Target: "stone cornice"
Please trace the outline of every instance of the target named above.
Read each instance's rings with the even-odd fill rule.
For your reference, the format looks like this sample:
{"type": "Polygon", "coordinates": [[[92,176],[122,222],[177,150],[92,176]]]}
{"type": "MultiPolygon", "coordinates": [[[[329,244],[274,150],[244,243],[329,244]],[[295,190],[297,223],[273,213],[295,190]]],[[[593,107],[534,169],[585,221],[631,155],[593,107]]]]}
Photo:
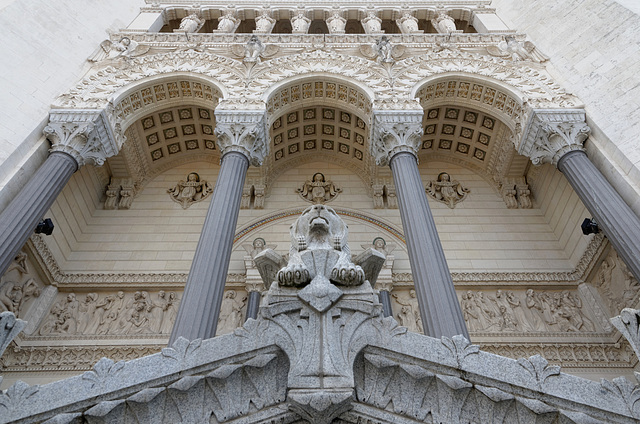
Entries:
{"type": "Polygon", "coordinates": [[[549,163],[556,165],[561,157],[568,152],[576,150],[584,150],[583,144],[589,136],[590,130],[586,123],[586,112],[581,109],[532,109],[526,127],[519,144],[515,147],[519,154],[529,157],[534,165],[549,163]]]}

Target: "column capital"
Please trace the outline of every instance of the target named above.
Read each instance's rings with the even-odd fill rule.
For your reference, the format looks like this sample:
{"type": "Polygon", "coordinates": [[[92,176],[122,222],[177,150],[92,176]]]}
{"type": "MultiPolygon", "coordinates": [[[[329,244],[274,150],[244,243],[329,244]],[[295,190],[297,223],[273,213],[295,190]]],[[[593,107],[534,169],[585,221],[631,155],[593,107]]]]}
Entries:
{"type": "Polygon", "coordinates": [[[374,111],[373,122],[372,138],[370,142],[371,149],[371,153],[374,157],[378,165],[383,166],[388,165],[392,157],[398,153],[403,152],[408,152],[417,157],[417,153],[421,145],[423,110],[394,110],[374,111]]]}
{"type": "Polygon", "coordinates": [[[534,165],[539,165],[551,162],[555,167],[562,156],[571,151],[584,151],[583,145],[590,133],[590,129],[585,121],[586,117],[585,111],[581,109],[533,109],[519,146],[516,146],[519,154],[529,157],[534,165]]]}
{"type": "Polygon", "coordinates": [[[98,109],[55,109],[50,111],[49,122],[44,128],[43,133],[52,144],[50,152],[62,152],[70,155],[76,160],[78,167],[88,164],[101,166],[108,157],[114,156],[119,152],[119,147],[124,141],[124,137],[120,134],[114,134],[106,110],[98,109]]]}
{"type": "Polygon", "coordinates": [[[218,146],[223,155],[232,151],[238,152],[244,155],[253,166],[260,166],[269,152],[269,146],[267,138],[266,110],[223,110],[215,109],[216,125],[215,131],[218,146]]]}

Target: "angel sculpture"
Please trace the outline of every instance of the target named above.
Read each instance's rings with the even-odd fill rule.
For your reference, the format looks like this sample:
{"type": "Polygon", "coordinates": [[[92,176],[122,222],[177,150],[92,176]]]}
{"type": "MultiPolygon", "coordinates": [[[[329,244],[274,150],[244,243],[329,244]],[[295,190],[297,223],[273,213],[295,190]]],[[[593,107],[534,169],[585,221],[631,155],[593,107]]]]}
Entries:
{"type": "Polygon", "coordinates": [[[150,50],[150,46],[141,46],[135,41],[127,37],[123,37],[117,43],[109,40],[104,40],[99,47],[88,59],[91,62],[98,62],[109,59],[130,58],[142,55],[146,53],[150,50]]]}
{"type": "Polygon", "coordinates": [[[337,188],[332,181],[325,181],[325,176],[321,173],[314,173],[312,181],[307,180],[302,187],[297,189],[297,191],[303,199],[316,204],[327,202],[334,199],[338,194],[342,192],[342,188],[337,188]]]}
{"type": "Polygon", "coordinates": [[[500,57],[509,57],[515,61],[526,60],[541,63],[547,61],[548,57],[543,54],[536,48],[534,44],[529,41],[521,42],[517,41],[513,36],[505,36],[503,41],[496,46],[488,46],[487,50],[490,55],[500,57]]]}
{"type": "Polygon", "coordinates": [[[242,245],[244,249],[251,258],[255,258],[258,254],[268,249],[274,249],[278,246],[274,244],[267,244],[264,238],[259,237],[254,239],[252,243],[246,243],[242,245]]]}
{"type": "Polygon", "coordinates": [[[385,63],[390,63],[394,62],[394,58],[392,57],[392,53],[393,47],[388,38],[384,35],[379,39],[377,40],[373,47],[374,50],[378,56],[377,61],[385,63]]]}
{"type": "Polygon", "coordinates": [[[180,180],[176,185],[176,186],[167,190],[172,200],[180,204],[184,210],[186,209],[192,204],[203,200],[213,192],[213,188],[207,181],[203,180],[201,182],[199,175],[194,172],[187,175],[187,181],[180,180]]]}
{"type": "Polygon", "coordinates": [[[455,205],[465,199],[470,190],[464,187],[456,180],[451,181],[448,173],[443,172],[438,175],[437,181],[430,181],[426,188],[426,193],[436,200],[446,204],[448,207],[453,209],[455,205]]]}

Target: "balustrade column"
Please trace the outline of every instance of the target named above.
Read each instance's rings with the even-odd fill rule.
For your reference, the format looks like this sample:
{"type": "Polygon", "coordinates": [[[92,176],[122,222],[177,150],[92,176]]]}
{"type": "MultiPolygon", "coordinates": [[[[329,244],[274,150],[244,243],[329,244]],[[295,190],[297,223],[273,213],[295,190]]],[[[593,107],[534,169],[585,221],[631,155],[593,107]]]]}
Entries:
{"type": "Polygon", "coordinates": [[[12,261],[34,231],[38,223],[49,209],[76,170],[85,164],[102,165],[107,157],[117,154],[116,140],[107,122],[104,112],[99,110],[67,111],[51,111],[49,124],[44,128],[44,133],[52,144],[49,156],[4,210],[0,214],[0,275],[4,274],[12,261]]]}
{"type": "Polygon", "coordinates": [[[583,148],[583,144],[588,138],[590,130],[585,121],[585,113],[581,110],[534,110],[518,150],[522,154],[529,156],[535,165],[552,163],[563,173],[574,190],[636,279],[640,280],[640,219],[631,209],[588,158],[583,148]]]}
{"type": "Polygon", "coordinates": [[[417,153],[421,142],[422,126],[422,110],[394,111],[375,112],[374,117],[374,134],[371,146],[378,165],[390,165],[395,183],[399,206],[417,297],[425,334],[435,337],[462,335],[468,338],[468,333],[443,250],[427,200],[424,187],[418,170],[417,153]]]}
{"type": "Polygon", "coordinates": [[[215,110],[216,126],[215,131],[219,148],[222,153],[222,162],[214,191],[189,274],[169,343],[171,345],[179,336],[191,340],[198,338],[207,339],[215,336],[228,270],[245,178],[249,164],[259,166],[267,153],[265,111],[235,111],[215,110]]]}

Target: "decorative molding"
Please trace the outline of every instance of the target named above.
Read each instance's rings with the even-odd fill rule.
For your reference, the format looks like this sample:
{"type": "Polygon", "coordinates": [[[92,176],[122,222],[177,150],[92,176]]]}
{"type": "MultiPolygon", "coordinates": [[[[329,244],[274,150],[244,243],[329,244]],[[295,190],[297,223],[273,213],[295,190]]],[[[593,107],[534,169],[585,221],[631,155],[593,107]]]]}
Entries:
{"type": "Polygon", "coordinates": [[[460,184],[457,180],[451,180],[450,175],[446,172],[441,172],[435,181],[433,180],[429,181],[425,189],[426,194],[435,200],[444,203],[451,209],[455,208],[455,204],[462,202],[471,191],[460,184]]]}

